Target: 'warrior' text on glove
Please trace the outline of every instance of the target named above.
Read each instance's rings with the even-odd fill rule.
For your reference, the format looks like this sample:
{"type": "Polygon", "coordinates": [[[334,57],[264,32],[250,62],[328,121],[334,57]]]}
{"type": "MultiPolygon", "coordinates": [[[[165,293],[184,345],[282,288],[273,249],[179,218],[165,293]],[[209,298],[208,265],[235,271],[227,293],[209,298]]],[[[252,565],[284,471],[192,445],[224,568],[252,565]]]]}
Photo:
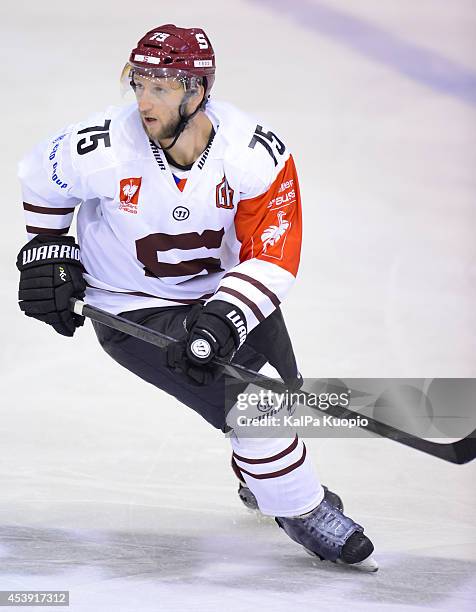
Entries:
{"type": "Polygon", "coordinates": [[[21,310],[28,316],[36,318],[53,326],[58,333],[67,336],[73,336],[76,327],[83,325],[85,318],[71,312],[69,308],[69,300],[73,297],[83,299],[86,286],[82,273],[83,269],[80,259],[79,247],[72,236],[59,236],[40,234],[27,243],[21,250],[17,259],[17,267],[21,273],[18,298],[21,310]]]}

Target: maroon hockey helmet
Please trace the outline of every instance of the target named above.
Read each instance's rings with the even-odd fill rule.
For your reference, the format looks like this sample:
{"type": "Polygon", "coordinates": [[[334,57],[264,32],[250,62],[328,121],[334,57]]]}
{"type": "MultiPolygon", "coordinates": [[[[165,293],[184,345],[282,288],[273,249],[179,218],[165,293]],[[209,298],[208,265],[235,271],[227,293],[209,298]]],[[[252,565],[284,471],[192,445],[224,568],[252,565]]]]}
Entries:
{"type": "Polygon", "coordinates": [[[181,28],[171,24],[167,24],[155,28],[144,35],[132,51],[129,60],[129,66],[134,70],[152,77],[175,76],[179,78],[194,76],[203,79],[203,84],[205,88],[204,104],[208,98],[215,79],[215,56],[213,48],[205,32],[199,28],[181,28]]]}

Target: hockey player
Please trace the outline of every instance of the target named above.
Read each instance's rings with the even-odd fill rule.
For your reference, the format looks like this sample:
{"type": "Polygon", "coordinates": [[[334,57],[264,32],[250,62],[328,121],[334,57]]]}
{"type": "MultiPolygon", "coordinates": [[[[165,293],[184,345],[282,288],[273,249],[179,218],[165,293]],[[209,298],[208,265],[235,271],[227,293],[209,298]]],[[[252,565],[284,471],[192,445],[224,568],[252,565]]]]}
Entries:
{"type": "MultiPolygon", "coordinates": [[[[223,376],[212,360],[215,356],[256,370],[272,367],[287,384],[298,384],[299,375],[291,344],[279,306],[296,278],[300,258],[301,222],[299,187],[293,158],[284,142],[271,130],[229,104],[209,99],[215,76],[215,55],[208,37],[200,28],[180,28],[170,24],[155,28],[140,39],[123,71],[123,81],[135,92],[136,102],[128,107],[112,108],[66,128],[37,147],[22,160],[19,168],[29,241],[20,251],[16,265],[21,272],[19,298],[23,313],[52,325],[58,333],[71,337],[84,320],[69,310],[70,297],[86,298],[86,302],[179,339],[165,351],[95,323],[94,328],[101,345],[112,358],[144,380],[168,392],[225,433],[232,429],[225,412],[223,376]],[[68,232],[76,206],[79,246],[68,232]]],[[[321,486],[301,439],[293,435],[288,438],[231,437],[234,470],[240,481],[240,496],[246,504],[272,516],[290,537],[318,557],[375,571],[372,544],[359,525],[343,514],[339,498],[321,486]]]]}

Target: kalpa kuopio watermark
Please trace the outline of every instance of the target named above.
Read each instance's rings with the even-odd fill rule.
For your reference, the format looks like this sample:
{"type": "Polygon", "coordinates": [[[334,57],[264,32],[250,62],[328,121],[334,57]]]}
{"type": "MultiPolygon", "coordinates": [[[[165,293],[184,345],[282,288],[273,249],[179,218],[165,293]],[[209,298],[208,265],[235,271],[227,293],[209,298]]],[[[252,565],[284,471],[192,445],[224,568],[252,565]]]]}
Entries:
{"type": "Polygon", "coordinates": [[[364,417],[341,418],[329,415],[304,414],[296,415],[295,410],[297,405],[304,404],[308,407],[317,409],[324,412],[332,407],[339,406],[344,408],[349,407],[351,391],[336,393],[303,393],[298,391],[281,393],[266,389],[261,389],[257,391],[241,393],[237,395],[236,408],[241,411],[251,411],[254,416],[248,416],[244,414],[238,415],[236,423],[240,427],[252,426],[265,427],[280,427],[284,426],[301,427],[341,427],[350,429],[368,425],[368,420],[364,417]]]}

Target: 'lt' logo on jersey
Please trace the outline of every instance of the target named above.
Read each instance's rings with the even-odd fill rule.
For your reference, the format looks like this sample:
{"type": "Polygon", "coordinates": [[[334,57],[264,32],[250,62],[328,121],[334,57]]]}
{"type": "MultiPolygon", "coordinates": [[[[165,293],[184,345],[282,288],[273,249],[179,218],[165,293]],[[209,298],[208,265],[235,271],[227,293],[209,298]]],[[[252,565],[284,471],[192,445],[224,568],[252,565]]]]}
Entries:
{"type": "Polygon", "coordinates": [[[216,205],[218,208],[233,209],[233,201],[234,191],[229,185],[225,176],[224,176],[221,182],[217,185],[216,190],[216,205]]]}
{"type": "Polygon", "coordinates": [[[133,214],[137,214],[138,200],[142,177],[134,177],[120,180],[120,204],[119,209],[133,214]]]}

